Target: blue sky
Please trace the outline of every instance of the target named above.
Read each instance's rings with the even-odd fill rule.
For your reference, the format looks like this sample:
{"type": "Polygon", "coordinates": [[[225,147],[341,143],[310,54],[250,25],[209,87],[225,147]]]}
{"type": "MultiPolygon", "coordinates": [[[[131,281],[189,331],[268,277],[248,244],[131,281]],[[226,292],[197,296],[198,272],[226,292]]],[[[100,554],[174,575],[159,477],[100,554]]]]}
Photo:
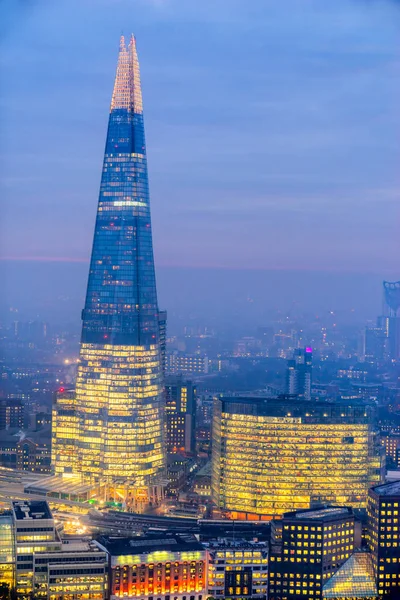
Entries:
{"type": "Polygon", "coordinates": [[[155,257],[159,266],[371,272],[399,276],[400,42],[400,2],[379,0],[142,0],[3,0],[2,62],[0,163],[2,210],[0,251],[4,258],[67,261],[88,261],[92,239],[106,129],[120,34],[135,32],[141,65],[150,179],[155,257]]]}

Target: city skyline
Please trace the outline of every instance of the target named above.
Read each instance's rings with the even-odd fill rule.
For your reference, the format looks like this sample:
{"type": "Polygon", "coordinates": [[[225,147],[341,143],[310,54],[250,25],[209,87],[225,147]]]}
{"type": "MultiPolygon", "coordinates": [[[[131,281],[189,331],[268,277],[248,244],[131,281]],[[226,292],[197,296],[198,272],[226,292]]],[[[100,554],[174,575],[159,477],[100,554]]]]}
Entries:
{"type": "MultiPolygon", "coordinates": [[[[135,4],[135,29],[145,50],[147,108],[156,238],[156,261],[159,266],[214,267],[241,269],[367,271],[396,270],[398,247],[396,239],[398,130],[396,100],[398,91],[396,2],[384,2],[378,7],[361,2],[342,0],[329,8],[292,2],[291,8],[256,2],[248,12],[243,1],[234,2],[228,20],[222,2],[200,6],[172,1],[135,4]]],[[[107,72],[116,36],[126,22],[127,1],[112,3],[103,0],[94,14],[88,1],[79,4],[78,20],[71,4],[60,4],[55,12],[44,3],[11,14],[6,39],[12,53],[4,58],[6,88],[3,92],[7,154],[3,150],[5,214],[2,257],[21,260],[88,261],[92,211],[99,174],[98,161],[107,95],[107,72]],[[14,34],[17,17],[30,53],[17,46],[14,34]],[[85,151],[76,145],[76,131],[82,127],[85,132],[85,151]],[[18,142],[22,128],[25,133],[24,163],[18,142]],[[64,141],[56,156],[51,150],[56,139],[64,141]],[[57,26],[61,17],[66,37],[59,37],[57,26]],[[86,32],[87,19],[93,19],[93,33],[86,32]],[[16,213],[26,215],[15,229],[16,213]],[[62,183],[54,194],[54,176],[62,183]],[[29,90],[29,104],[20,103],[29,90]],[[67,105],[72,109],[69,117],[65,112],[67,105]],[[66,40],[74,36],[72,47],[66,40]],[[50,69],[51,83],[45,79],[50,69]]],[[[13,269],[14,259],[5,268],[13,269]]]]}

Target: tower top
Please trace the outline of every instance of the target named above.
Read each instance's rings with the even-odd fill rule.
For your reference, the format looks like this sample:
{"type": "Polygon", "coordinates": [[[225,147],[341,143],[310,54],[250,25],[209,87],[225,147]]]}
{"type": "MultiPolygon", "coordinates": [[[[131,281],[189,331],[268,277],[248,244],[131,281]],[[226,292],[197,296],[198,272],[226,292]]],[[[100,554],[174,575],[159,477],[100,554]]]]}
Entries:
{"type": "Polygon", "coordinates": [[[141,114],[143,110],[140,77],[140,71],[135,38],[132,33],[128,46],[126,46],[124,35],[120,39],[120,46],[115,80],[110,110],[125,109],[135,113],[141,114]]]}

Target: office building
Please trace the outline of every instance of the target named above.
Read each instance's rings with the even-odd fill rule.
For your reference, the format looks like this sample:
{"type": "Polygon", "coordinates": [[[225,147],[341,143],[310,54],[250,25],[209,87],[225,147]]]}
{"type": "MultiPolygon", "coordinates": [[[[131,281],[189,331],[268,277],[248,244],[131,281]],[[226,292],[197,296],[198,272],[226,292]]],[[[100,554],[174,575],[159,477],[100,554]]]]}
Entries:
{"type": "Polygon", "coordinates": [[[400,468],[400,434],[396,434],[387,432],[381,434],[381,442],[385,450],[387,467],[396,468],[400,468]]]}
{"type": "Polygon", "coordinates": [[[163,437],[163,402],[159,320],[153,254],[146,152],[139,67],[135,38],[131,38],[128,48],[122,36],[112,99],[85,306],[82,315],[83,324],[75,394],[67,399],[58,394],[53,411],[54,428],[52,462],[57,475],[74,475],[89,483],[107,482],[112,496],[121,495],[127,498],[127,488],[134,503],[137,494],[142,495],[165,473],[165,455],[163,437]]]}
{"type": "Polygon", "coordinates": [[[24,406],[22,400],[17,398],[8,398],[0,400],[0,430],[12,428],[17,430],[17,428],[22,429],[24,424],[24,406]]]}
{"type": "Polygon", "coordinates": [[[377,362],[381,362],[385,360],[387,356],[387,337],[384,330],[381,326],[367,326],[364,331],[363,346],[363,355],[364,361],[372,364],[377,362]]]}
{"type": "Polygon", "coordinates": [[[212,451],[212,496],[217,509],[232,518],[251,518],[270,519],[291,510],[308,509],[321,503],[346,505],[356,508],[366,508],[368,488],[382,480],[383,458],[382,448],[374,434],[374,405],[363,401],[316,401],[310,402],[297,398],[283,396],[279,398],[215,398],[214,405],[212,451]]]}
{"type": "Polygon", "coordinates": [[[104,538],[99,541],[99,546],[109,554],[110,576],[110,600],[116,600],[121,597],[160,600],[206,600],[207,596],[206,581],[206,551],[198,541],[192,536],[176,534],[159,534],[136,539],[104,538]]]}
{"type": "Polygon", "coordinates": [[[189,374],[204,375],[208,373],[209,369],[209,361],[207,355],[195,354],[185,354],[176,351],[168,355],[168,372],[171,374],[189,374]]]}
{"type": "Polygon", "coordinates": [[[28,600],[33,597],[54,600],[61,598],[68,600],[103,600],[107,595],[107,555],[95,542],[76,541],[72,543],[66,543],[62,540],[47,502],[43,501],[13,501],[11,510],[0,515],[0,572],[4,582],[8,583],[15,590],[19,600],[28,600]]]}
{"type": "Polygon", "coordinates": [[[309,346],[303,349],[298,349],[294,351],[293,359],[288,361],[287,374],[287,393],[291,395],[296,395],[307,400],[311,399],[312,373],[312,350],[309,346]]]}
{"type": "Polygon", "coordinates": [[[400,492],[400,480],[391,483],[375,486],[369,491],[368,500],[368,524],[369,544],[373,559],[374,569],[378,579],[378,597],[400,598],[400,535],[399,530],[400,492]]]}
{"type": "Polygon", "coordinates": [[[354,516],[352,510],[346,507],[326,507],[321,509],[292,512],[284,514],[282,520],[272,522],[270,557],[268,596],[269,600],[290,600],[304,596],[308,599],[321,598],[324,584],[351,556],[355,547],[361,544],[361,527],[356,530],[354,516]]]}
{"type": "Polygon", "coordinates": [[[267,600],[268,584],[268,547],[266,543],[262,542],[257,543],[240,539],[238,540],[222,540],[218,542],[211,542],[204,544],[208,553],[208,597],[214,598],[242,600],[248,598],[263,600],[267,600]]]}
{"type": "Polygon", "coordinates": [[[168,453],[184,452],[191,453],[195,453],[196,401],[196,392],[192,381],[184,379],[182,376],[168,376],[165,382],[165,410],[166,432],[166,447],[168,453]]]}

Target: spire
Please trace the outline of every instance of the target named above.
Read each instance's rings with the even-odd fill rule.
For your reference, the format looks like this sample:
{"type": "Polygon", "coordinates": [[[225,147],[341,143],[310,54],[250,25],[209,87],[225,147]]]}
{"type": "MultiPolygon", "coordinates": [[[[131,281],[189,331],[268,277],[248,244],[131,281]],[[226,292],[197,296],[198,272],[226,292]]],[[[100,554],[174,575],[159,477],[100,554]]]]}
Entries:
{"type": "Polygon", "coordinates": [[[111,104],[111,111],[115,109],[126,109],[136,113],[143,113],[140,79],[140,72],[135,39],[133,35],[132,36],[127,50],[123,34],[120,39],[120,47],[116,75],[111,104]]]}
{"type": "Polygon", "coordinates": [[[133,94],[134,112],[139,113],[143,113],[142,97],[140,77],[140,70],[137,52],[136,43],[136,39],[132,33],[129,45],[129,49],[130,61],[133,77],[133,94]]]}

